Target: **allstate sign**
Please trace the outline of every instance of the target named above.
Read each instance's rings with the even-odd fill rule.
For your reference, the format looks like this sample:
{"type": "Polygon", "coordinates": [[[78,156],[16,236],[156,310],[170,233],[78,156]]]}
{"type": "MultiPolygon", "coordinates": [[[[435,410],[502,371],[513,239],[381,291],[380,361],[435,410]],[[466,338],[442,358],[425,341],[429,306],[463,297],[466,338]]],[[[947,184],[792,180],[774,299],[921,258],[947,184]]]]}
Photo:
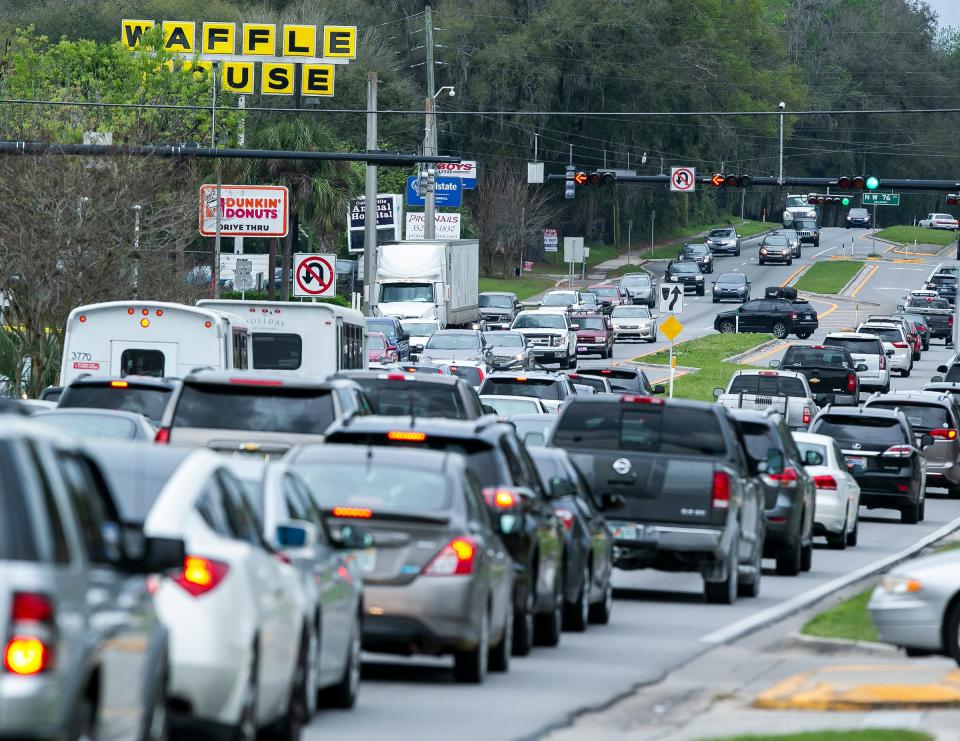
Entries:
{"type": "MultiPolygon", "coordinates": [[[[435,207],[442,207],[459,208],[462,203],[462,180],[457,177],[436,177],[435,182],[435,207]]],[[[417,176],[409,176],[407,180],[406,195],[407,206],[425,206],[424,198],[419,195],[415,187],[417,176]]]]}

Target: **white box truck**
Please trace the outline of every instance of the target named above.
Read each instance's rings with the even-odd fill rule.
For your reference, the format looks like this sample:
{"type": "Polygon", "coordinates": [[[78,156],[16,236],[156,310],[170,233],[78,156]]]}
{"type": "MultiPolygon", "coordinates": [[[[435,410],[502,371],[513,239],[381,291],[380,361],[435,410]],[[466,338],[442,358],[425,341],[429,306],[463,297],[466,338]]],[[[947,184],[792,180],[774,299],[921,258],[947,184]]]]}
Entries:
{"type": "Polygon", "coordinates": [[[468,326],[478,321],[479,240],[408,240],[379,245],[375,290],[377,314],[401,319],[437,320],[443,328],[468,326]]]}
{"type": "Polygon", "coordinates": [[[257,370],[286,371],[323,378],[342,370],[367,368],[366,323],[362,314],[354,310],[326,303],[210,299],[196,302],[198,307],[228,312],[240,316],[248,325],[251,337],[252,367],[257,370]]]}

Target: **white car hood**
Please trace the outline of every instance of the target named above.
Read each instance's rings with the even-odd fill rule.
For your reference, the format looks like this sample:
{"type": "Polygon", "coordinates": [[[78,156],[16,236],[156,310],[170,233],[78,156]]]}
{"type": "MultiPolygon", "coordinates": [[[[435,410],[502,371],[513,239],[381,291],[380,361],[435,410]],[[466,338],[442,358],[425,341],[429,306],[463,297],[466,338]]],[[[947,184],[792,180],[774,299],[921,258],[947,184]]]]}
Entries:
{"type": "Polygon", "coordinates": [[[564,336],[567,334],[567,330],[563,329],[545,328],[515,328],[510,331],[515,331],[524,335],[529,334],[538,334],[536,335],[549,334],[559,336],[564,336]]]}
{"type": "Polygon", "coordinates": [[[433,303],[419,302],[392,302],[378,304],[378,309],[381,314],[387,316],[393,316],[402,319],[406,318],[429,319],[436,319],[436,307],[433,303]]]}

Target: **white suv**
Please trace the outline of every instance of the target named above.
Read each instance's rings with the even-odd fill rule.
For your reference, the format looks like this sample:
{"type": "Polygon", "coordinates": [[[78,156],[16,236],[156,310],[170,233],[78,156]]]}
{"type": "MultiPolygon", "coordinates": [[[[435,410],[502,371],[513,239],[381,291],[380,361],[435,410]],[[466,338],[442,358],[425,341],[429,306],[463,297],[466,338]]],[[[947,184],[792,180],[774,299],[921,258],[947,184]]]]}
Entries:
{"type": "Polygon", "coordinates": [[[555,362],[565,369],[575,367],[577,362],[576,349],[576,325],[572,325],[566,313],[543,311],[523,311],[515,319],[510,330],[521,333],[527,342],[532,343],[532,353],[538,362],[555,362]]]}
{"type": "Polygon", "coordinates": [[[875,335],[881,340],[886,355],[889,359],[890,370],[899,372],[902,377],[909,377],[913,364],[911,344],[902,327],[887,324],[863,323],[857,329],[857,333],[875,335]]]}
{"type": "Polygon", "coordinates": [[[861,391],[880,391],[886,394],[890,388],[890,365],[886,350],[881,340],[874,334],[850,332],[840,332],[827,335],[823,341],[824,345],[835,346],[847,349],[856,365],[862,364],[867,366],[867,371],[857,371],[861,391]]]}

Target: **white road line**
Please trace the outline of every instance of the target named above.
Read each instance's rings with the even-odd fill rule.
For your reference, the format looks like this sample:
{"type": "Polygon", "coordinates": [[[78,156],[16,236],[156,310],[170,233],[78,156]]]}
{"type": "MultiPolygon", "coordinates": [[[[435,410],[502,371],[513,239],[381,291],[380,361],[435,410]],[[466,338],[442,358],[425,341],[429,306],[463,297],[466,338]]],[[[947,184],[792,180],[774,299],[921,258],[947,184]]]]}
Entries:
{"type": "Polygon", "coordinates": [[[700,638],[701,642],[716,644],[731,642],[755,630],[783,619],[862,579],[885,570],[909,558],[931,544],[960,528],[960,518],[956,518],[938,530],[931,533],[907,548],[848,574],[818,586],[779,605],[769,608],[700,638]]]}
{"type": "Polygon", "coordinates": [[[836,245],[823,250],[815,255],[810,259],[816,259],[822,255],[832,251],[836,249],[842,245],[836,245]]]}

